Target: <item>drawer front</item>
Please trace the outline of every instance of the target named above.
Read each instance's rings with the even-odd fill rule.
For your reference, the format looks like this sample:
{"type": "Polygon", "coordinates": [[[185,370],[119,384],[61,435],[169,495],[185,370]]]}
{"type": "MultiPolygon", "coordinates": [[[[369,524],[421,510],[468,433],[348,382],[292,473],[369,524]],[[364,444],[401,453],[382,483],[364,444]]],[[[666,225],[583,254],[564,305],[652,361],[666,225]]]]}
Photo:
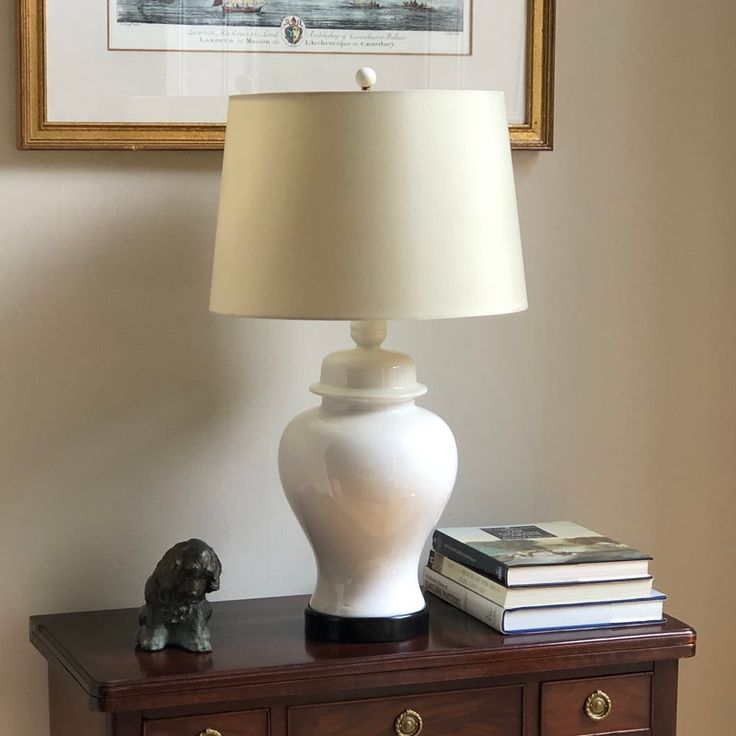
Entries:
{"type": "Polygon", "coordinates": [[[637,674],[543,683],[541,695],[541,736],[584,736],[629,731],[645,731],[650,728],[651,712],[651,674],[637,674]]]}
{"type": "Polygon", "coordinates": [[[311,706],[298,706],[289,709],[289,736],[411,736],[420,732],[414,729],[421,723],[421,736],[520,736],[522,732],[522,687],[505,687],[477,690],[448,692],[311,706]]]}
{"type": "Polygon", "coordinates": [[[259,710],[192,716],[186,717],[145,721],[143,730],[144,736],[201,736],[250,736],[268,736],[269,730],[268,710],[259,710]]]}

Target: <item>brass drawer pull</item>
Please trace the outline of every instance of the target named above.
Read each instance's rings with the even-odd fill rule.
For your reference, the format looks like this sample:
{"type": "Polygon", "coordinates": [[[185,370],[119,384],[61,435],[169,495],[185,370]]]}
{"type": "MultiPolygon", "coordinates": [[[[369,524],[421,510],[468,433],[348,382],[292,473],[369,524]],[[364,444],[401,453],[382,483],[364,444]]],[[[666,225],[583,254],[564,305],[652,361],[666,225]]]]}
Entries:
{"type": "Polygon", "coordinates": [[[397,736],[417,736],[422,731],[423,723],[421,716],[415,711],[407,709],[400,714],[396,719],[394,725],[394,729],[397,736]]]}
{"type": "Polygon", "coordinates": [[[612,707],[612,702],[609,696],[604,691],[597,690],[590,694],[586,700],[584,708],[586,715],[591,719],[595,721],[600,721],[604,719],[610,714],[612,707]]]}
{"type": "Polygon", "coordinates": [[[214,729],[208,728],[206,728],[206,729],[200,732],[199,736],[222,736],[220,732],[214,729]]]}

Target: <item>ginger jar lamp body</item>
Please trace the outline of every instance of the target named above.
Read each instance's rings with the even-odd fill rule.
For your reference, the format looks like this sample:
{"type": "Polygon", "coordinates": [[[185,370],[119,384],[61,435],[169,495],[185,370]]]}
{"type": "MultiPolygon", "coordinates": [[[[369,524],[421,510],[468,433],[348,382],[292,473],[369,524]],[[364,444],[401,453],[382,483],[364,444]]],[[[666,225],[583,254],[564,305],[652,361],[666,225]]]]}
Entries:
{"type": "Polygon", "coordinates": [[[426,539],[439,518],[453,490],[457,468],[457,449],[451,430],[441,418],[414,403],[427,389],[416,381],[413,363],[408,356],[384,350],[379,345],[385,335],[385,322],[353,321],[351,333],[358,347],[325,357],[320,382],[310,389],[322,397],[321,405],[301,413],[286,427],[279,449],[279,470],[284,491],[313,548],[318,567],[318,580],[306,616],[307,635],[317,638],[363,640],[408,638],[425,630],[427,612],[416,574],[426,539]]]}

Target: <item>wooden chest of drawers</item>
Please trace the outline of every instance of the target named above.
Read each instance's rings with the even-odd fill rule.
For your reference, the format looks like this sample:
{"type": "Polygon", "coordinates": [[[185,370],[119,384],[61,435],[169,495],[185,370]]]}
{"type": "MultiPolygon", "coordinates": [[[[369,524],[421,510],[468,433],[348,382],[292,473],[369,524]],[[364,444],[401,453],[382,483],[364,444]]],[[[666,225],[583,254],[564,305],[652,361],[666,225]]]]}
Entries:
{"type": "Polygon", "coordinates": [[[136,609],[32,617],[31,640],[49,661],[51,736],[420,736],[608,736],[676,736],[677,659],[694,655],[695,632],[671,617],[665,624],[573,632],[504,637],[429,595],[431,628],[429,636],[402,643],[346,645],[304,641],[302,615],[305,596],[215,603],[211,624],[213,653],[193,654],[173,649],[149,654],[135,650],[136,609]]]}

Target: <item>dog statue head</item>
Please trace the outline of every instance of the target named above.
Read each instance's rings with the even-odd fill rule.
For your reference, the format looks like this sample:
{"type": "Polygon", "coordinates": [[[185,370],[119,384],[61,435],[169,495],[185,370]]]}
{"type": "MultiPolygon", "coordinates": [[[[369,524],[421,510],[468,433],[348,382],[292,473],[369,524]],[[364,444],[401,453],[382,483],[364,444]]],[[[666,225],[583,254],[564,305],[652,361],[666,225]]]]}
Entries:
{"type": "Polygon", "coordinates": [[[160,560],[145,586],[145,604],[169,611],[171,616],[170,620],[175,621],[190,608],[203,600],[206,594],[219,589],[221,569],[221,563],[213,549],[203,541],[198,539],[191,539],[176,544],[168,550],[160,560]]]}

